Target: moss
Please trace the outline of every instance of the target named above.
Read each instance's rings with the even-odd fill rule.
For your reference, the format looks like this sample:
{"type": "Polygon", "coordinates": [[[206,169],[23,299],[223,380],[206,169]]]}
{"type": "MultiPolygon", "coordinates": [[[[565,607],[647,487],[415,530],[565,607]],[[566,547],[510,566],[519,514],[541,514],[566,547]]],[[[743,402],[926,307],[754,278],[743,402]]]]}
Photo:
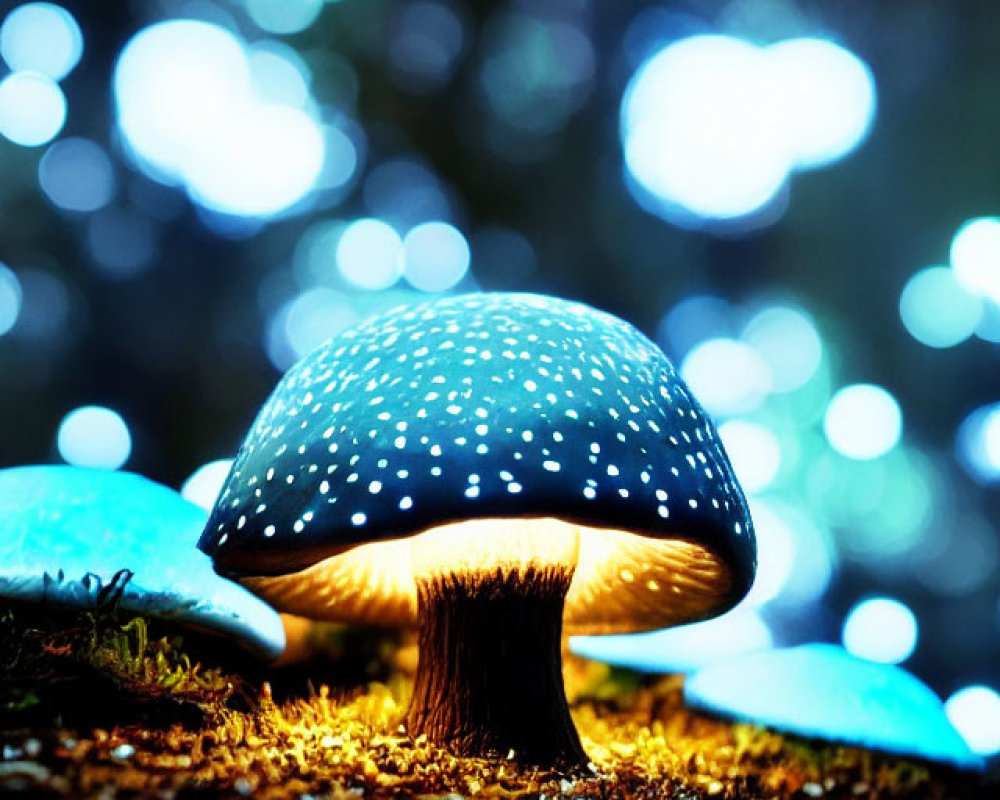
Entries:
{"type": "Polygon", "coordinates": [[[123,617],[115,606],[102,606],[90,611],[71,611],[26,605],[10,605],[0,613],[0,705],[18,717],[66,716],[84,719],[95,713],[99,722],[107,722],[109,713],[126,720],[131,713],[137,716],[161,715],[169,720],[178,716],[169,712],[170,705],[204,714],[216,713],[239,685],[219,668],[207,669],[185,652],[185,640],[175,632],[157,629],[151,633],[151,623],[140,617],[123,617]]]}
{"type": "Polygon", "coordinates": [[[187,701],[217,707],[233,692],[233,684],[219,668],[205,669],[183,651],[183,638],[178,636],[150,639],[147,621],[139,616],[123,624],[95,625],[92,641],[81,657],[91,666],[112,677],[136,696],[159,697],[168,696],[180,702],[187,701]]]}

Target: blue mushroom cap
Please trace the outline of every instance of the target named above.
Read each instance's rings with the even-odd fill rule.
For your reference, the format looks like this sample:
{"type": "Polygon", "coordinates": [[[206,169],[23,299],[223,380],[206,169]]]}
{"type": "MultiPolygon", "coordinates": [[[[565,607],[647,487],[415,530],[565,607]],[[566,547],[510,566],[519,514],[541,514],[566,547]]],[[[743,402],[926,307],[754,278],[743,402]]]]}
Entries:
{"type": "Polygon", "coordinates": [[[879,750],[893,754],[940,762],[964,769],[982,769],[983,761],[972,753],[945,715],[943,704],[933,691],[910,673],[898,667],[865,661],[854,657],[836,645],[812,644],[792,648],[757,652],[704,668],[689,678],[684,687],[685,700],[692,707],[795,734],[879,750]]]}
{"type": "Polygon", "coordinates": [[[267,659],[278,656],[284,648],[284,635],[279,614],[241,587],[215,574],[210,560],[195,547],[207,514],[170,489],[130,473],[61,466],[30,466],[0,470],[0,602],[4,599],[90,609],[123,569],[133,574],[120,588],[119,608],[140,615],[174,620],[187,626],[230,636],[267,659]]]}
{"type": "Polygon", "coordinates": [[[724,615],[707,621],[652,632],[596,636],[575,636],[570,638],[569,645],[570,651],[579,656],[619,667],[647,673],[691,673],[710,664],[737,657],[746,653],[771,647],[773,643],[770,629],[757,612],[740,607],[724,615]]]}
{"type": "Polygon", "coordinates": [[[200,543],[222,573],[233,575],[284,610],[334,618],[412,625],[416,611],[408,551],[439,528],[468,520],[553,519],[581,530],[578,563],[565,610],[568,628],[591,631],[642,630],[709,617],[733,606],[749,589],[755,569],[755,541],[746,503],[713,426],[661,351],[629,323],[584,305],[537,295],[496,293],[453,296],[391,311],[339,334],[295,365],[284,377],[258,415],[239,452],[200,543]],[[306,572],[311,581],[294,585],[265,578],[306,572]],[[323,580],[336,584],[337,598],[318,588],[323,580]]]}

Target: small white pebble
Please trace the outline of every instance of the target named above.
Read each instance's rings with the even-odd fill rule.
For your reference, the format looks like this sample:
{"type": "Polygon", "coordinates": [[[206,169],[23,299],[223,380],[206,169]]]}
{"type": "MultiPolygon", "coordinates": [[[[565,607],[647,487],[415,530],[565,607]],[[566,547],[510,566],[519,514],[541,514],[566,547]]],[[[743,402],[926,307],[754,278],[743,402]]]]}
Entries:
{"type": "Polygon", "coordinates": [[[130,759],[135,753],[135,749],[131,744],[124,743],[111,750],[111,757],[118,759],[130,759]]]}

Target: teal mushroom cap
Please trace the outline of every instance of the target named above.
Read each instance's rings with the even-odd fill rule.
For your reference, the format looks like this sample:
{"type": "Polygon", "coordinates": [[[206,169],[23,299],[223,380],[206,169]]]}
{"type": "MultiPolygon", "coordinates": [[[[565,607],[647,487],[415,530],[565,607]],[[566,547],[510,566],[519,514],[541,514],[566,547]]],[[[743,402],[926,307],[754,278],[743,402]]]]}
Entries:
{"type": "Polygon", "coordinates": [[[707,667],[688,678],[684,688],[685,701],[694,708],[805,737],[822,739],[941,763],[968,770],[982,770],[984,761],[973,753],[946,717],[942,702],[929,687],[901,667],[864,661],[848,654],[842,647],[825,644],[812,644],[791,648],[761,651],[707,667]]]}
{"type": "Polygon", "coordinates": [[[209,559],[195,547],[207,514],[168,488],[135,474],[64,466],[26,466],[0,470],[0,600],[38,603],[56,607],[89,609],[105,599],[106,590],[114,588],[119,609],[138,615],[170,620],[187,627],[229,637],[261,657],[276,658],[284,648],[284,635],[279,614],[240,586],[216,575],[209,559]]]}
{"type": "Polygon", "coordinates": [[[569,650],[577,656],[644,673],[691,673],[708,665],[726,660],[754,651],[773,647],[773,639],[770,629],[756,610],[740,606],[726,614],[706,621],[651,632],[570,637],[569,650]]]}

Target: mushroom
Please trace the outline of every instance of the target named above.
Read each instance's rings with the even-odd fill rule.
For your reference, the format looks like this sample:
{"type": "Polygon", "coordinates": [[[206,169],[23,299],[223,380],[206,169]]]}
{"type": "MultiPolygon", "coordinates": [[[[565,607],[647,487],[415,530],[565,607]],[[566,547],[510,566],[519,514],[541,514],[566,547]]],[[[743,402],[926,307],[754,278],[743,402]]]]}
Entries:
{"type": "Polygon", "coordinates": [[[619,667],[647,673],[691,673],[710,664],[734,658],[745,653],[773,647],[772,633],[756,610],[741,606],[731,612],[707,621],[652,632],[597,636],[573,636],[569,642],[569,650],[576,655],[619,667]]]}
{"type": "Polygon", "coordinates": [[[755,568],[755,543],[746,505],[714,428],[659,349],[628,323],[584,305],[536,295],[499,293],[455,296],[397,309],[343,332],[303,359],[286,374],[259,414],[240,451],[200,543],[224,575],[232,576],[283,611],[326,619],[418,628],[419,664],[406,721],[408,731],[467,755],[501,754],[527,764],[579,764],[587,761],[568,711],[560,672],[562,630],[593,633],[651,629],[708,618],[733,606],[748,590],[755,568]]]}
{"type": "Polygon", "coordinates": [[[240,586],[217,576],[209,559],[195,547],[208,514],[172,490],[134,474],[66,466],[26,466],[0,470],[0,604],[18,602],[65,608],[92,609],[115,594],[116,607],[135,615],[168,619],[187,627],[226,636],[266,659],[277,657],[285,644],[278,614],[240,586]]]}
{"type": "Polygon", "coordinates": [[[900,667],[860,660],[837,645],[811,644],[791,648],[754,652],[733,660],[706,667],[689,678],[683,690],[687,705],[712,713],[781,730],[796,735],[884,751],[888,753],[944,763],[963,769],[978,770],[984,765],[981,759],[972,753],[947,718],[941,701],[929,687],[900,667]]]}

